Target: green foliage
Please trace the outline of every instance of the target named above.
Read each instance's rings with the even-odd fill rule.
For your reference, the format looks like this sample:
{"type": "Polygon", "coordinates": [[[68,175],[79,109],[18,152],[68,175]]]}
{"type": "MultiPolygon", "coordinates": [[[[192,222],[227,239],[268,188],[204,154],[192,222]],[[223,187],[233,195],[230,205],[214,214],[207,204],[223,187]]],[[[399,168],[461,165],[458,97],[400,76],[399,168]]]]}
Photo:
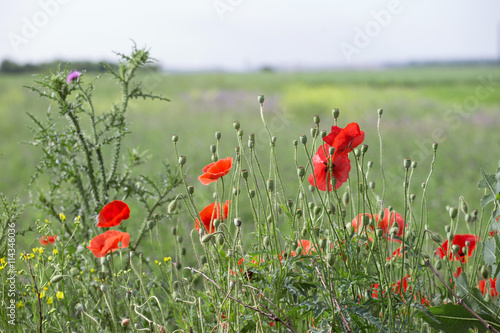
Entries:
{"type": "MultiPolygon", "coordinates": [[[[428,310],[431,315],[424,316],[424,319],[435,329],[448,333],[467,333],[470,329],[474,329],[478,332],[486,332],[487,328],[476,318],[462,306],[457,304],[444,304],[438,307],[430,307],[428,310]]],[[[481,314],[481,317],[489,324],[499,331],[500,328],[500,322],[494,320],[494,318],[490,315],[481,314]]]]}

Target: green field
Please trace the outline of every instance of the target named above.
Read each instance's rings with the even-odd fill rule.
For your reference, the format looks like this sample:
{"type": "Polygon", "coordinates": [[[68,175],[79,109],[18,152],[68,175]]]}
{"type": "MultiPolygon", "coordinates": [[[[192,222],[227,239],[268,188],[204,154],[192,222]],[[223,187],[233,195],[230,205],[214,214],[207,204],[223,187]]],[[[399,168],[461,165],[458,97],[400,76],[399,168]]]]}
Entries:
{"type": "MultiPolygon", "coordinates": [[[[339,126],[343,127],[351,122],[357,122],[366,134],[365,143],[370,146],[366,159],[375,161],[371,176],[381,190],[377,128],[377,108],[384,108],[381,127],[384,144],[384,169],[388,177],[386,203],[401,211],[403,199],[403,158],[408,157],[419,162],[409,190],[420,198],[421,191],[420,184],[427,176],[432,156],[431,142],[439,142],[438,155],[430,188],[430,216],[435,230],[440,232],[449,219],[445,210],[446,205],[458,206],[458,196],[464,196],[472,209],[480,209],[479,200],[483,194],[476,187],[481,167],[490,172],[496,169],[500,156],[500,67],[484,66],[462,67],[417,67],[370,71],[347,71],[300,73],[277,73],[269,72],[245,74],[210,73],[184,74],[142,74],[146,90],[152,90],[171,99],[170,103],[162,102],[138,101],[129,107],[130,134],[126,141],[128,146],[147,150],[153,158],[142,168],[146,173],[155,174],[165,159],[176,162],[170,136],[179,134],[178,146],[181,154],[187,156],[189,178],[198,190],[202,188],[196,179],[204,165],[210,162],[209,144],[215,143],[214,132],[222,131],[221,157],[233,155],[236,142],[232,121],[239,120],[244,131],[244,143],[248,133],[256,133],[257,148],[265,159],[268,145],[260,118],[257,95],[265,95],[265,116],[273,133],[277,138],[277,148],[282,177],[296,181],[292,142],[301,134],[309,134],[314,114],[321,115],[321,129],[329,130],[333,122],[331,108],[340,108],[339,126]]],[[[2,75],[0,79],[0,131],[1,191],[11,197],[18,195],[27,203],[30,190],[27,186],[40,155],[40,148],[22,143],[31,139],[29,112],[42,117],[49,106],[48,102],[39,98],[23,86],[33,84],[34,77],[26,75],[16,76],[2,75]]],[[[117,87],[105,76],[96,83],[96,111],[108,109],[118,96],[117,87]]],[[[34,209],[28,209],[23,223],[29,223],[36,218],[44,218],[34,209]]],[[[198,196],[207,204],[211,198],[207,192],[200,190],[198,196]]],[[[94,74],[87,73],[83,80],[93,79],[94,74]]]]}

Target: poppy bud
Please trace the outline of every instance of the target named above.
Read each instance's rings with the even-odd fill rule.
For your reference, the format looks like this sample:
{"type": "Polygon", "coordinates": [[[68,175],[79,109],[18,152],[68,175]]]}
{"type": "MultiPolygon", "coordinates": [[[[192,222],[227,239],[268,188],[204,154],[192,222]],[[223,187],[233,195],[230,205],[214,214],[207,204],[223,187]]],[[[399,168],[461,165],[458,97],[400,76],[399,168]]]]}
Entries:
{"type": "Polygon", "coordinates": [[[240,192],[239,188],[235,187],[234,187],[232,192],[234,196],[237,196],[240,192]]]}
{"type": "Polygon", "coordinates": [[[235,147],[235,151],[238,155],[240,151],[240,147],[238,146],[235,147]]]}
{"type": "Polygon", "coordinates": [[[301,135],[299,138],[299,139],[302,144],[306,144],[307,142],[307,136],[305,135],[301,135]]]}
{"type": "Polygon", "coordinates": [[[182,235],[178,235],[176,238],[176,239],[178,243],[182,243],[183,241],[183,236],[182,235]]]}
{"type": "Polygon", "coordinates": [[[326,238],[322,238],[321,240],[320,238],[319,245],[322,250],[324,250],[326,249],[327,242],[327,239],[326,238]]]}
{"type": "Polygon", "coordinates": [[[201,240],[203,242],[201,243],[206,243],[210,241],[213,237],[213,234],[208,234],[204,236],[203,236],[201,240]]]}
{"type": "Polygon", "coordinates": [[[332,203],[330,203],[330,207],[329,208],[333,215],[334,214],[336,213],[336,206],[332,203]]]}
{"type": "Polygon", "coordinates": [[[438,234],[428,230],[427,231],[429,234],[431,239],[435,242],[441,244],[443,242],[442,237],[438,234]]]}
{"type": "Polygon", "coordinates": [[[270,244],[270,241],[268,236],[265,236],[263,240],[263,244],[265,248],[268,248],[270,244]]]}
{"type": "Polygon", "coordinates": [[[465,214],[464,219],[466,220],[464,221],[468,223],[472,222],[472,218],[470,214],[465,214]]]}
{"type": "Polygon", "coordinates": [[[290,199],[288,200],[287,201],[287,205],[289,209],[292,209],[294,204],[292,200],[290,199]]]}
{"type": "Polygon", "coordinates": [[[377,111],[379,117],[382,116],[383,112],[383,109],[381,108],[380,107],[377,111]]]}
{"type": "Polygon", "coordinates": [[[296,254],[297,256],[302,254],[303,250],[302,252],[303,249],[300,247],[298,247],[295,252],[296,252],[296,254]]]}
{"type": "Polygon", "coordinates": [[[315,206],[313,210],[313,214],[316,216],[320,214],[321,212],[321,207],[317,206],[315,206]]]}
{"type": "Polygon", "coordinates": [[[177,199],[173,199],[175,200],[172,200],[169,204],[167,208],[168,213],[171,214],[174,212],[177,206],[177,199]]]}
{"type": "Polygon", "coordinates": [[[297,176],[298,174],[299,178],[301,178],[305,176],[305,171],[304,167],[300,166],[299,168],[298,166],[297,172],[297,176]]]}
{"type": "Polygon", "coordinates": [[[398,233],[399,229],[397,226],[393,226],[389,231],[389,234],[393,237],[398,233]]]}
{"type": "Polygon", "coordinates": [[[405,169],[406,169],[410,168],[411,164],[411,159],[407,158],[405,158],[404,161],[403,165],[405,169]]]}
{"type": "Polygon", "coordinates": [[[176,236],[175,235],[177,234],[177,228],[176,227],[172,227],[171,230],[172,235],[176,236]]]}
{"type": "Polygon", "coordinates": [[[487,279],[488,278],[490,273],[487,266],[485,265],[484,264],[481,268],[481,275],[482,275],[484,279],[487,279]]]}
{"type": "Polygon", "coordinates": [[[454,238],[454,234],[452,232],[448,232],[450,233],[447,233],[447,239],[451,242],[454,238]]]}
{"type": "Polygon", "coordinates": [[[451,247],[452,252],[455,254],[457,254],[460,250],[460,246],[456,244],[453,244],[451,247]]]}
{"type": "Polygon", "coordinates": [[[445,225],[444,229],[446,233],[450,233],[451,229],[450,225],[445,225]]]}
{"type": "Polygon", "coordinates": [[[296,210],[296,214],[297,218],[303,217],[302,216],[302,210],[301,208],[297,208],[296,210]]]}
{"type": "Polygon", "coordinates": [[[240,128],[240,123],[238,121],[234,121],[233,124],[233,128],[237,130],[240,128]]]}
{"type": "Polygon", "coordinates": [[[415,169],[417,166],[417,161],[412,161],[411,166],[412,169],[415,169]]]}
{"type": "Polygon", "coordinates": [[[339,117],[340,111],[338,108],[334,108],[332,111],[332,114],[335,120],[336,119],[339,117]]]}
{"type": "Polygon", "coordinates": [[[277,137],[276,136],[272,136],[271,139],[271,143],[274,148],[274,146],[277,140],[277,137]]]}
{"type": "Polygon", "coordinates": [[[461,201],[461,209],[464,214],[467,214],[468,212],[468,206],[467,202],[463,199],[461,201]]]}
{"type": "Polygon", "coordinates": [[[249,193],[250,198],[254,198],[256,193],[257,192],[253,189],[251,189],[250,188],[249,193]]]}
{"type": "Polygon", "coordinates": [[[426,185],[425,181],[424,183],[423,181],[421,184],[422,189],[425,189],[426,185]]]}
{"type": "Polygon", "coordinates": [[[296,147],[298,146],[298,141],[297,140],[293,140],[292,142],[295,148],[296,147]]]}
{"type": "Polygon", "coordinates": [[[457,208],[453,207],[450,207],[449,212],[448,210],[449,214],[449,215],[451,219],[455,219],[458,213],[458,212],[457,208]]]}
{"type": "Polygon", "coordinates": [[[307,228],[304,227],[301,231],[301,235],[302,237],[306,237],[307,235],[307,230],[308,232],[307,228]]]}
{"type": "Polygon", "coordinates": [[[441,270],[442,266],[442,261],[440,260],[439,259],[436,263],[435,267],[437,270],[441,270]]]}
{"type": "Polygon", "coordinates": [[[179,261],[175,263],[175,268],[178,270],[180,270],[182,267],[181,261],[180,263],[179,261]]]}
{"type": "Polygon", "coordinates": [[[321,130],[320,133],[320,137],[323,139],[327,134],[326,130],[321,130]]]}
{"type": "Polygon", "coordinates": [[[274,190],[274,180],[272,179],[268,179],[266,182],[267,187],[268,191],[273,192],[274,190]]]}
{"type": "Polygon", "coordinates": [[[329,148],[328,154],[331,156],[333,156],[335,151],[335,147],[332,146],[330,147],[329,148]]]}
{"type": "Polygon", "coordinates": [[[222,234],[218,234],[216,237],[216,240],[217,244],[222,245],[224,244],[224,238],[222,234]]]}
{"type": "Polygon", "coordinates": [[[50,281],[51,284],[54,284],[60,281],[64,278],[62,275],[56,275],[52,277],[50,281]]]}
{"type": "Polygon", "coordinates": [[[369,216],[365,215],[362,218],[361,223],[361,227],[366,227],[370,224],[370,220],[371,220],[369,216]]]}
{"type": "Polygon", "coordinates": [[[329,266],[333,266],[335,261],[335,259],[332,253],[328,253],[326,256],[326,259],[329,266]]]}
{"type": "Polygon", "coordinates": [[[475,208],[472,212],[472,216],[475,218],[476,218],[478,214],[478,210],[476,209],[475,208]]]}
{"type": "Polygon", "coordinates": [[[217,145],[213,144],[211,145],[210,146],[210,152],[214,154],[216,153],[216,146],[217,145]]]}
{"type": "Polygon", "coordinates": [[[342,201],[344,205],[344,206],[348,206],[350,200],[350,196],[349,192],[345,192],[342,197],[342,201]]]}
{"type": "Polygon", "coordinates": [[[383,235],[383,229],[379,228],[376,229],[376,234],[378,238],[381,238],[383,235]]]}
{"type": "Polygon", "coordinates": [[[243,129],[242,131],[241,129],[237,131],[237,136],[241,138],[243,135],[243,129]]]}
{"type": "Polygon", "coordinates": [[[410,194],[410,198],[409,196],[410,200],[410,202],[412,202],[416,199],[416,195],[414,194],[410,194]]]}
{"type": "Polygon", "coordinates": [[[221,223],[222,222],[218,219],[214,219],[213,224],[213,226],[217,229],[221,223]]]}
{"type": "Polygon", "coordinates": [[[122,328],[123,327],[127,327],[130,323],[130,319],[126,318],[127,319],[123,319],[121,323],[122,328]]]}
{"type": "Polygon", "coordinates": [[[215,136],[216,140],[220,140],[221,138],[221,132],[218,132],[218,130],[215,134],[215,136]]]}
{"type": "Polygon", "coordinates": [[[188,186],[187,189],[187,191],[191,196],[194,192],[194,187],[192,186],[188,186]]]}
{"type": "Polygon", "coordinates": [[[373,165],[373,161],[368,161],[367,164],[367,168],[370,169],[371,169],[373,165]]]}
{"type": "Polygon", "coordinates": [[[361,147],[361,151],[363,154],[366,153],[369,147],[368,145],[364,144],[362,144],[361,147]]]}
{"type": "Polygon", "coordinates": [[[433,143],[432,146],[433,150],[436,151],[438,147],[438,143],[433,143]]]}
{"type": "Polygon", "coordinates": [[[135,253],[134,251],[130,251],[129,256],[132,260],[133,257],[134,259],[135,253]]]}
{"type": "Polygon", "coordinates": [[[311,138],[312,136],[313,138],[317,136],[317,128],[314,127],[310,129],[311,138]]]}
{"type": "Polygon", "coordinates": [[[273,219],[273,218],[272,214],[269,214],[266,219],[268,223],[272,223],[273,219]]]}
{"type": "Polygon", "coordinates": [[[233,222],[236,227],[240,227],[242,223],[242,222],[240,218],[234,218],[233,222]]]}
{"type": "Polygon", "coordinates": [[[375,183],[374,181],[370,181],[368,184],[368,187],[372,190],[376,189],[375,188],[375,183]]]}
{"type": "Polygon", "coordinates": [[[263,104],[265,100],[265,99],[264,95],[260,95],[259,94],[258,99],[259,104],[263,104]]]}
{"type": "Polygon", "coordinates": [[[182,167],[186,162],[186,157],[184,156],[180,156],[179,159],[179,163],[182,167]]]}
{"type": "Polygon", "coordinates": [[[360,148],[355,148],[353,151],[355,156],[358,157],[359,157],[361,153],[359,149],[360,148]]]}
{"type": "Polygon", "coordinates": [[[100,287],[101,291],[105,293],[106,291],[107,293],[108,287],[108,286],[104,284],[103,283],[100,287]]]}
{"type": "Polygon", "coordinates": [[[315,115],[313,118],[313,122],[318,125],[320,122],[320,117],[319,115],[315,115]]]}
{"type": "Polygon", "coordinates": [[[181,255],[184,255],[182,256],[186,255],[186,248],[184,247],[182,247],[181,251],[181,255]]]}
{"type": "Polygon", "coordinates": [[[308,207],[311,211],[313,209],[315,205],[314,202],[310,201],[312,202],[308,202],[308,207]]]}
{"type": "Polygon", "coordinates": [[[173,135],[172,138],[172,140],[175,144],[178,140],[178,136],[177,135],[173,135]]]}
{"type": "Polygon", "coordinates": [[[469,248],[471,243],[469,242],[471,241],[466,241],[465,244],[466,247],[469,248]]]}

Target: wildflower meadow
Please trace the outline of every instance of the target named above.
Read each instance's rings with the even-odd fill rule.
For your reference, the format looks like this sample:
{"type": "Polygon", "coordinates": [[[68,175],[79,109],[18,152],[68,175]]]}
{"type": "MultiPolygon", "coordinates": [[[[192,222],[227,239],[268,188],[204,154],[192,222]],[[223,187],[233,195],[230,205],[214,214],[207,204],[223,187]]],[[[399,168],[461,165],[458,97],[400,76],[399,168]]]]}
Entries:
{"type": "Polygon", "coordinates": [[[33,134],[29,143],[42,154],[30,182],[31,202],[1,195],[0,277],[2,281],[0,316],[0,332],[295,332],[477,332],[500,331],[500,237],[500,165],[494,161],[484,169],[499,166],[493,174],[477,169],[478,183],[463,186],[477,187],[485,193],[480,202],[469,202],[458,192],[455,205],[441,211],[445,229],[433,229],[429,216],[435,191],[433,174],[440,156],[437,142],[425,147],[432,158],[422,164],[410,157],[398,161],[384,149],[384,110],[374,108],[378,123],[370,128],[336,108],[310,117],[285,151],[277,152],[277,137],[266,119],[266,94],[255,97],[255,117],[260,118],[262,131],[252,133],[240,121],[234,121],[232,135],[213,127],[213,136],[207,137],[194,133],[173,135],[170,144],[173,153],[153,175],[143,172],[148,157],[139,149],[127,147],[130,131],[127,112],[131,104],[138,105],[145,100],[173,105],[165,95],[145,89],[136,73],[153,61],[148,50],[133,47],[131,54],[119,54],[119,66],[106,65],[107,73],[93,78],[84,68],[58,67],[52,74],[36,76],[28,89],[39,97],[39,109],[28,110],[33,134]],[[98,81],[104,78],[114,80],[122,96],[104,112],[94,107],[94,94],[98,81]],[[398,163],[404,171],[404,182],[395,184],[384,173],[386,163],[398,163]],[[26,206],[34,207],[46,217],[18,226],[26,206]],[[194,135],[201,144],[197,154],[186,154],[185,135],[194,135]],[[28,237],[36,238],[36,246],[21,248],[15,241],[28,237]],[[397,187],[401,200],[392,203],[386,194],[390,187],[397,187]],[[425,168],[425,180],[415,180],[414,171],[425,168]],[[205,161],[202,169],[191,167],[193,161],[205,161]]]}

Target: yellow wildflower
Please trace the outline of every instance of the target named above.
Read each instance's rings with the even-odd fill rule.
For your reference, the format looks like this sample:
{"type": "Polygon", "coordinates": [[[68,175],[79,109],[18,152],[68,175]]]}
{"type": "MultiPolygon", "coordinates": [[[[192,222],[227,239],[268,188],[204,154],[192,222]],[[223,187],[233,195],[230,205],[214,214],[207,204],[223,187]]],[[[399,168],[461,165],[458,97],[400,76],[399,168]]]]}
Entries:
{"type": "Polygon", "coordinates": [[[57,249],[53,249],[53,254],[56,255],[58,254],[58,250],[57,249]]]}
{"type": "Polygon", "coordinates": [[[49,297],[47,301],[47,304],[50,305],[53,303],[53,297],[49,297]]]}
{"type": "Polygon", "coordinates": [[[66,219],[66,216],[62,213],[60,213],[59,216],[62,222],[63,220],[63,223],[66,219]]]}
{"type": "Polygon", "coordinates": [[[164,261],[165,263],[169,263],[171,261],[171,257],[164,257],[164,261]]]}
{"type": "Polygon", "coordinates": [[[22,308],[24,305],[22,301],[19,301],[17,304],[17,308],[22,308]]]}
{"type": "Polygon", "coordinates": [[[64,299],[64,293],[62,291],[58,291],[56,294],[57,299],[64,299]]]}

